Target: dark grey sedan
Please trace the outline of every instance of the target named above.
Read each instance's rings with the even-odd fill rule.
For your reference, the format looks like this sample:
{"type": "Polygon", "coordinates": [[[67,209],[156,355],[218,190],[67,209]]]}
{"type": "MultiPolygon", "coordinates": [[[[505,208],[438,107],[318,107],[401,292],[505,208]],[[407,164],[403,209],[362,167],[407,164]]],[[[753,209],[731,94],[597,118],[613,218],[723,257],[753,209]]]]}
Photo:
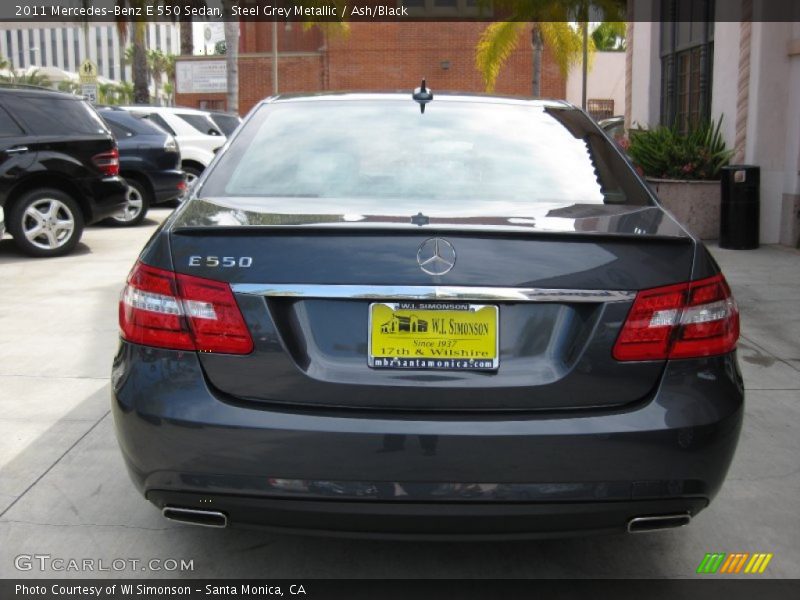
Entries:
{"type": "Polygon", "coordinates": [[[417,94],[342,94],[272,98],[254,109],[181,206],[148,243],[131,272],[120,302],[121,343],[112,368],[113,409],[119,442],[135,486],[169,518],[205,526],[254,525],[287,531],[420,537],[536,537],[581,532],[645,531],[686,525],[719,491],[737,444],[743,413],[743,386],[735,352],[740,318],[729,287],[706,248],[666,213],[613,144],[585,113],[565,103],[482,96],[443,95],[417,94]]]}

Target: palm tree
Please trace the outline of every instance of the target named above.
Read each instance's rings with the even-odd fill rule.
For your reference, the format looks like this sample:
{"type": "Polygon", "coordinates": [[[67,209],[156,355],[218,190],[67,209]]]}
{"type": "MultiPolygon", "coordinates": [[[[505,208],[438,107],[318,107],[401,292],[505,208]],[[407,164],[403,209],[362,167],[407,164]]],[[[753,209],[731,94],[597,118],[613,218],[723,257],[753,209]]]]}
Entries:
{"type": "Polygon", "coordinates": [[[123,81],[118,84],[118,97],[121,104],[129,104],[133,102],[134,94],[134,86],[132,82],[127,81],[123,81]]]}
{"type": "Polygon", "coordinates": [[[104,84],[102,83],[98,85],[98,104],[119,104],[118,95],[118,88],[116,84],[108,83],[104,84]]]}
{"type": "Polygon", "coordinates": [[[617,21],[605,21],[595,28],[591,35],[595,48],[599,51],[624,51],[626,48],[626,23],[617,21]]]}
{"type": "Polygon", "coordinates": [[[167,59],[163,52],[159,49],[147,50],[147,61],[154,86],[154,93],[156,98],[159,99],[159,91],[162,81],[163,74],[165,73],[167,66],[167,59]]]}
{"type": "Polygon", "coordinates": [[[57,89],[60,91],[73,94],[79,94],[81,91],[81,86],[79,82],[70,80],[61,80],[57,85],[57,89]]]}
{"type": "MultiPolygon", "coordinates": [[[[488,25],[482,34],[476,48],[476,66],[482,74],[487,91],[493,91],[501,69],[517,45],[521,34],[531,26],[531,39],[534,52],[532,93],[537,97],[541,95],[541,53],[545,45],[550,49],[562,73],[566,75],[570,67],[575,64],[592,49],[592,41],[588,40],[585,47],[584,35],[570,23],[579,22],[584,29],[591,17],[601,16],[610,20],[620,20],[625,11],[625,0],[563,0],[557,3],[550,0],[494,0],[493,5],[496,13],[509,15],[506,20],[488,25]]],[[[584,69],[588,67],[584,59],[584,69]]]]}
{"type": "Polygon", "coordinates": [[[174,86],[176,82],[176,55],[171,54],[167,54],[165,57],[164,68],[164,72],[167,78],[167,82],[170,83],[174,86]]]}
{"type": "Polygon", "coordinates": [[[52,87],[52,82],[46,74],[40,73],[38,69],[35,69],[28,74],[11,71],[11,76],[5,79],[10,83],[14,84],[35,86],[42,87],[52,87]]]}
{"type": "Polygon", "coordinates": [[[193,23],[191,14],[181,16],[179,21],[180,41],[180,55],[192,55],[194,50],[193,43],[193,23]]]}
{"type": "Polygon", "coordinates": [[[173,106],[174,83],[167,81],[169,82],[164,83],[163,87],[163,91],[166,96],[167,106],[173,106]]]}
{"type": "MultiPolygon", "coordinates": [[[[127,39],[129,32],[129,24],[132,30],[132,49],[130,53],[126,50],[126,57],[132,65],[134,89],[134,103],[139,104],[148,104],[150,100],[148,80],[148,68],[145,42],[147,22],[139,19],[129,20],[131,17],[121,16],[116,19],[117,27],[120,37],[123,42],[127,39]]],[[[146,0],[116,0],[117,6],[139,9],[140,14],[146,14],[146,0]]]]}
{"type": "MultiPolygon", "coordinates": [[[[190,11],[183,11],[179,18],[180,36],[180,55],[192,55],[194,50],[193,45],[193,20],[190,11]]],[[[202,8],[206,6],[205,0],[188,0],[182,3],[185,7],[193,9],[202,8]]]]}

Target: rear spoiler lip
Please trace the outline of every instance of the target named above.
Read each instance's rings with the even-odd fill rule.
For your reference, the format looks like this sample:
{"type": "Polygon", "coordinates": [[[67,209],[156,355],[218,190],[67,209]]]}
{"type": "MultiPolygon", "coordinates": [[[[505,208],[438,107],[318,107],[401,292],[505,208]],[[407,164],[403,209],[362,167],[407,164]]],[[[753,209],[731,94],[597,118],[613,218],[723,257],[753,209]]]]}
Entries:
{"type": "Polygon", "coordinates": [[[281,233],[302,233],[315,232],[327,235],[334,235],[346,232],[359,235],[380,232],[396,235],[409,234],[418,234],[433,235],[440,233],[463,236],[473,235],[490,236],[511,236],[528,237],[533,239],[554,237],[582,241],[592,240],[621,241],[652,241],[680,243],[690,243],[698,241],[686,232],[676,235],[670,235],[659,233],[632,233],[622,232],[537,230],[525,227],[488,226],[468,227],[461,225],[431,225],[422,227],[393,224],[380,225],[372,222],[367,226],[342,223],[324,225],[320,224],[298,225],[254,225],[174,226],[170,230],[170,234],[193,236],[222,236],[236,233],[248,235],[261,234],[270,229],[281,233]]]}

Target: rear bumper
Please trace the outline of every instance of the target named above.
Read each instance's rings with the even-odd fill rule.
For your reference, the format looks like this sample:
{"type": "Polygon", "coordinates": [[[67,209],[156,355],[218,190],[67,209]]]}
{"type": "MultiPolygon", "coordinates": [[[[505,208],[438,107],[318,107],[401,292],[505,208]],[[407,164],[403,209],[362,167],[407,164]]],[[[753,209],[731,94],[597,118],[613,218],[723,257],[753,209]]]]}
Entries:
{"type": "Polygon", "coordinates": [[[614,502],[551,503],[416,503],[303,500],[266,498],[235,495],[208,495],[154,490],[147,493],[147,498],[159,507],[202,507],[225,513],[233,525],[244,524],[277,532],[348,537],[416,539],[530,539],[559,537],[580,534],[611,534],[625,531],[626,524],[632,517],[644,515],[687,514],[694,516],[709,503],[705,498],[695,498],[614,502]]]}
{"type": "Polygon", "coordinates": [[[547,536],[583,531],[623,531],[632,517],[670,513],[698,513],[714,496],[722,484],[738,440],[743,410],[743,392],[735,355],[669,363],[659,387],[651,397],[625,409],[573,413],[468,415],[455,416],[277,408],[232,402],[207,387],[196,354],[146,348],[123,342],[114,364],[112,379],[113,410],[119,443],[134,483],[154,504],[224,511],[230,523],[341,534],[413,536],[547,536]]]}
{"type": "Polygon", "coordinates": [[[90,196],[88,208],[90,212],[87,216],[87,224],[98,222],[117,213],[124,208],[127,202],[127,185],[120,176],[93,179],[84,185],[87,195],[90,196]]]}
{"type": "Polygon", "coordinates": [[[174,169],[146,172],[152,186],[155,205],[177,199],[183,191],[178,187],[181,182],[185,181],[185,175],[183,171],[174,169]]]}

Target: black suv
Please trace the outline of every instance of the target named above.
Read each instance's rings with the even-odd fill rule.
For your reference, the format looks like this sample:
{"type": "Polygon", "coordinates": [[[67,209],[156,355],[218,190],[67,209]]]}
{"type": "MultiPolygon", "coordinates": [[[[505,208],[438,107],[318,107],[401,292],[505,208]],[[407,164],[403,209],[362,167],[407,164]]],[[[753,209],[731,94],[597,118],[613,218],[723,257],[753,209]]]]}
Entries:
{"type": "Polygon", "coordinates": [[[107,220],[108,224],[123,226],[133,226],[142,222],[150,206],[175,200],[186,190],[186,184],[184,172],[180,170],[181,157],[177,143],[174,137],[149,121],[124,110],[108,107],[102,107],[97,110],[117,139],[120,156],[120,173],[129,184],[128,203],[125,209],[107,220]]]}
{"type": "Polygon", "coordinates": [[[30,255],[42,257],[63,255],[72,251],[80,240],[84,226],[109,217],[125,207],[128,187],[119,174],[119,156],[116,142],[108,128],[92,107],[80,97],[38,88],[0,87],[0,206],[4,207],[6,227],[20,249],[30,255]]]}

